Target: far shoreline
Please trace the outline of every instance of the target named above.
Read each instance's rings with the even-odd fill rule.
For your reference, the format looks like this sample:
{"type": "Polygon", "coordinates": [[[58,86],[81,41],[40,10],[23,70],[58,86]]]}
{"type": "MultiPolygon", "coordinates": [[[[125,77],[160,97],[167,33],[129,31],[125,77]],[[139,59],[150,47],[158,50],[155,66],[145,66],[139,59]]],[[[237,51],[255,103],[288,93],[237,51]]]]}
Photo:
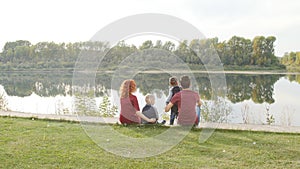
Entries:
{"type": "MultiPolygon", "coordinates": [[[[272,74],[285,75],[299,75],[300,73],[300,72],[291,72],[279,70],[186,70],[188,71],[180,70],[140,70],[139,73],[151,74],[168,73],[194,73],[213,74],[247,74],[266,75],[272,74]]],[[[83,73],[113,73],[116,71],[114,70],[98,70],[96,71],[82,70],[66,69],[44,69],[40,70],[36,69],[31,69],[33,70],[2,70],[1,73],[14,72],[22,72],[27,73],[25,72],[38,73],[50,73],[48,72],[55,73],[59,73],[63,72],[76,73],[74,72],[83,73]]]]}

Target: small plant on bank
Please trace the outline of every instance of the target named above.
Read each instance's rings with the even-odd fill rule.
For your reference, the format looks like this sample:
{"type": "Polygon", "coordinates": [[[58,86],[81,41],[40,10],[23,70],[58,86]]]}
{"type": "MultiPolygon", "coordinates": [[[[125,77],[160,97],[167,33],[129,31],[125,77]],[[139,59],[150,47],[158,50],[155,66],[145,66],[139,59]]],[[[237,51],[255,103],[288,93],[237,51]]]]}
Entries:
{"type": "Polygon", "coordinates": [[[103,100],[102,102],[99,106],[100,112],[100,116],[105,117],[114,117],[118,111],[118,107],[116,105],[112,105],[110,101],[108,96],[106,95],[103,96],[103,100]]]}
{"type": "Polygon", "coordinates": [[[275,123],[275,119],[273,115],[273,114],[270,113],[270,108],[268,104],[266,107],[266,122],[269,126],[270,125],[275,123]]]}
{"type": "Polygon", "coordinates": [[[244,124],[249,124],[250,120],[249,115],[249,105],[247,104],[245,105],[241,108],[241,109],[243,121],[244,124]]]}
{"type": "Polygon", "coordinates": [[[201,115],[204,122],[217,122],[219,123],[228,122],[228,117],[232,112],[232,108],[229,104],[224,98],[219,97],[215,100],[211,101],[204,101],[202,106],[201,115]]]}
{"type": "Polygon", "coordinates": [[[8,111],[6,110],[8,110],[7,105],[8,105],[7,100],[4,94],[4,92],[3,92],[1,93],[0,94],[0,110],[8,111]]]}
{"type": "Polygon", "coordinates": [[[99,111],[97,109],[96,102],[94,98],[89,96],[84,96],[75,94],[75,111],[77,115],[82,116],[99,116],[99,111]]]}

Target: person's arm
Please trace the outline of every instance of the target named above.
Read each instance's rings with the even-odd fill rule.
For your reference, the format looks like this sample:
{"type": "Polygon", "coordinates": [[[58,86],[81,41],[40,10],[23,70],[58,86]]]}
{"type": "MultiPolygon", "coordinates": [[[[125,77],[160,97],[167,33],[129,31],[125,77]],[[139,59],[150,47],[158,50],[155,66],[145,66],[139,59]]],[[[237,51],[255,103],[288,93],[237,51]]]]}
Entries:
{"type": "Polygon", "coordinates": [[[173,104],[171,101],[165,108],[165,112],[171,111],[169,110],[172,108],[173,104]]]}
{"type": "Polygon", "coordinates": [[[166,100],[166,104],[168,104],[169,103],[171,99],[173,94],[172,90],[172,86],[169,90],[169,94],[166,100]]]}
{"type": "Polygon", "coordinates": [[[141,118],[146,121],[150,123],[153,123],[157,121],[155,120],[157,119],[153,118],[150,119],[143,114],[139,111],[136,111],[136,114],[141,118]]]}
{"type": "Polygon", "coordinates": [[[197,102],[197,105],[199,108],[202,104],[201,100],[200,100],[197,102]]]}
{"type": "Polygon", "coordinates": [[[197,106],[199,106],[199,108],[202,104],[202,102],[199,94],[199,100],[198,98],[197,106]]]}

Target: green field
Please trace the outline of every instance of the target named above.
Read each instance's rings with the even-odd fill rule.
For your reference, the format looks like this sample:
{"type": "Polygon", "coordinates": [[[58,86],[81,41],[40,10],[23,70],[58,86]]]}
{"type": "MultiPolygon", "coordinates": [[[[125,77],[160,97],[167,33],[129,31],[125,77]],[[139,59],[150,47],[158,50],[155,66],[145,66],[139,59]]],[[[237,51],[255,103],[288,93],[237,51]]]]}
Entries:
{"type": "MultiPolygon", "coordinates": [[[[216,130],[210,138],[204,143],[199,143],[198,140],[201,129],[194,129],[177,145],[172,149],[160,155],[146,158],[136,159],[122,157],[106,152],[95,144],[86,134],[79,123],[65,122],[4,117],[0,117],[0,168],[87,168],[223,168],[300,168],[300,134],[285,134],[261,132],[223,130],[216,130]]],[[[167,129],[162,126],[131,126],[111,125],[115,130],[131,137],[147,137],[153,133],[159,133],[167,129]]]]}

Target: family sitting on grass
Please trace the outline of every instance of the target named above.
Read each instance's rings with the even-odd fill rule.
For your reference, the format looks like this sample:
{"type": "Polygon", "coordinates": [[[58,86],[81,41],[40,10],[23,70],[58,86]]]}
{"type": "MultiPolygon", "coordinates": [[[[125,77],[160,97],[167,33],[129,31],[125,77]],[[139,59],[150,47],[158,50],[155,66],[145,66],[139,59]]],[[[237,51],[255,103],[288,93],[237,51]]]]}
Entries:
{"type": "MultiPolygon", "coordinates": [[[[195,107],[201,107],[200,95],[197,92],[190,90],[191,82],[190,78],[187,76],[182,76],[180,79],[180,87],[178,86],[178,82],[175,77],[171,77],[169,80],[170,87],[169,94],[166,101],[167,104],[165,108],[165,112],[169,112],[171,109],[170,121],[170,125],[174,125],[174,120],[177,119],[177,124],[182,125],[199,125],[200,113],[198,112],[196,114],[196,110],[199,111],[201,109],[195,107]]],[[[158,123],[158,114],[157,109],[153,106],[155,103],[155,98],[152,94],[147,94],[145,98],[146,104],[144,108],[140,111],[139,105],[136,96],[132,94],[136,91],[137,88],[134,80],[130,79],[131,80],[126,80],[121,84],[120,91],[120,100],[121,108],[119,121],[123,124],[154,124],[158,123]]],[[[166,122],[165,121],[159,122],[163,124],[166,122]]]]}

